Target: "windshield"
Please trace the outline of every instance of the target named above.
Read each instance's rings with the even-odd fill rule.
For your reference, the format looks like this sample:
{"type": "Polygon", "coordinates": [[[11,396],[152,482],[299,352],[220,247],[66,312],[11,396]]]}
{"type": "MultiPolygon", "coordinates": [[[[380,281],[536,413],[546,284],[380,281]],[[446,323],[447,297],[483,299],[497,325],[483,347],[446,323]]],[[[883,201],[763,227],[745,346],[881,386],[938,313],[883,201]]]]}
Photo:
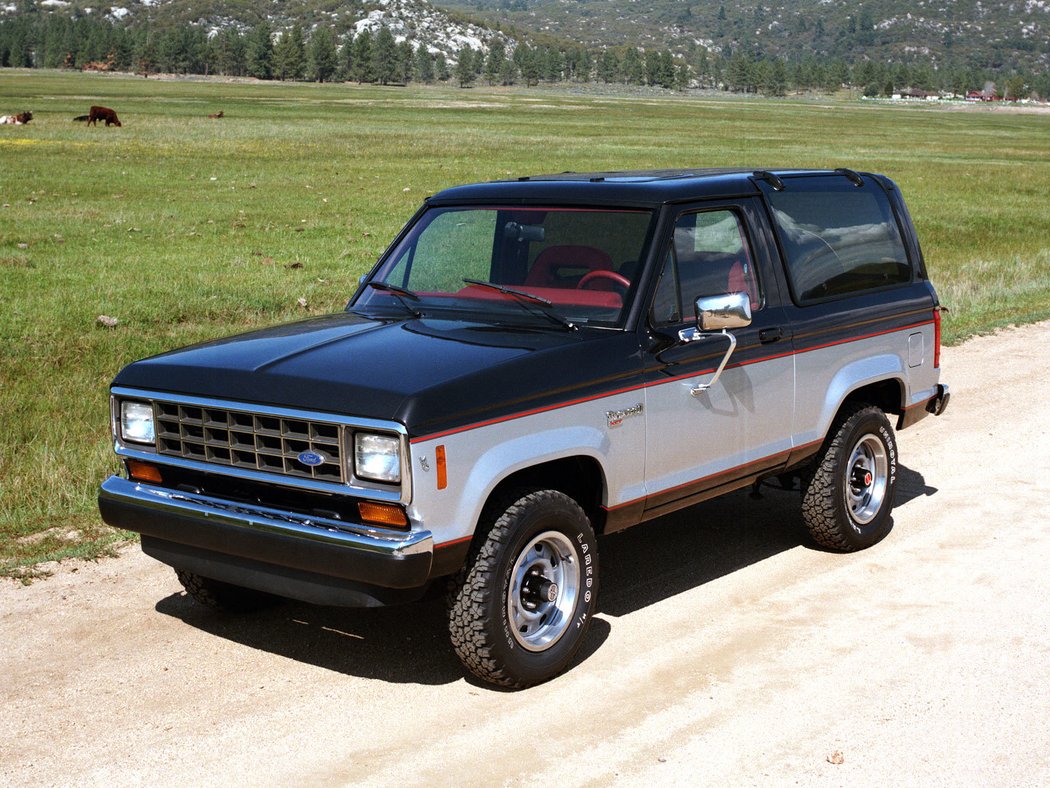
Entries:
{"type": "Polygon", "coordinates": [[[444,312],[470,312],[472,317],[503,322],[523,320],[542,324],[620,326],[635,288],[652,217],[652,211],[547,207],[434,207],[423,214],[351,304],[355,310],[432,315],[444,312]]]}

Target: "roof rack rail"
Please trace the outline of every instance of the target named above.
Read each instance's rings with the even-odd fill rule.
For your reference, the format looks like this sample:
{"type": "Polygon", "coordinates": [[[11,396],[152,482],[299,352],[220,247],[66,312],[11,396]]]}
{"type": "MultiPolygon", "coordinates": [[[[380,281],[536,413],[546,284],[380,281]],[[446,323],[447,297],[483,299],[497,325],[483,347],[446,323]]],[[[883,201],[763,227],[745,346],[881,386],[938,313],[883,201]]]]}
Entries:
{"type": "Polygon", "coordinates": [[[833,171],[844,176],[857,187],[863,187],[864,183],[862,177],[856,172],[850,169],[844,168],[837,168],[833,171]]]}
{"type": "Polygon", "coordinates": [[[775,191],[783,191],[785,187],[784,182],[776,175],[768,171],[762,170],[753,172],[753,176],[755,177],[769,182],[775,191]]]}

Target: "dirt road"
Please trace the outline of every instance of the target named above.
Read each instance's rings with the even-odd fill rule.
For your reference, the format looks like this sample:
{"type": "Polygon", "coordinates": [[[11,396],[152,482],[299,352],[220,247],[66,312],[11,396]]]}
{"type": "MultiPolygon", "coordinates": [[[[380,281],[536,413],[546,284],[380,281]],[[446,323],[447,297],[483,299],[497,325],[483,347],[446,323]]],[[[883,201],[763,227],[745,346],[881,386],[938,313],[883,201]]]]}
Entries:
{"type": "Polygon", "coordinates": [[[65,565],[51,578],[28,587],[0,584],[0,782],[11,785],[188,784],[415,785],[570,784],[1050,785],[1050,414],[1050,322],[947,348],[942,365],[954,397],[947,413],[898,435],[905,469],[892,534],[865,553],[843,557],[811,549],[802,539],[795,494],[772,491],[759,501],[738,495],[608,539],[600,545],[604,573],[601,610],[581,661],[571,672],[543,686],[517,693],[495,691],[466,680],[447,643],[440,602],[386,610],[319,609],[293,603],[243,618],[226,618],[189,603],[170,570],[129,548],[116,560],[65,565]]]}

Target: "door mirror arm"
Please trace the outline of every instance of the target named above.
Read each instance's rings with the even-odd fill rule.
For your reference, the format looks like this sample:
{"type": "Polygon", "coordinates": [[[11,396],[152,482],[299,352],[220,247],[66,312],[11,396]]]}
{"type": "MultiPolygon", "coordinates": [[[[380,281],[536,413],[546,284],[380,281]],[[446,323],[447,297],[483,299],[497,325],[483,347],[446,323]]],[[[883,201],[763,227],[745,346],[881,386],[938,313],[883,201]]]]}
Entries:
{"type": "Polygon", "coordinates": [[[730,293],[732,294],[697,298],[695,304],[697,327],[684,329],[679,332],[679,341],[685,343],[716,337],[726,337],[730,342],[710,382],[698,384],[691,389],[691,394],[698,397],[717,382],[737,344],[737,339],[728,329],[733,328],[742,328],[750,325],[752,318],[749,296],[745,293],[730,293]]]}

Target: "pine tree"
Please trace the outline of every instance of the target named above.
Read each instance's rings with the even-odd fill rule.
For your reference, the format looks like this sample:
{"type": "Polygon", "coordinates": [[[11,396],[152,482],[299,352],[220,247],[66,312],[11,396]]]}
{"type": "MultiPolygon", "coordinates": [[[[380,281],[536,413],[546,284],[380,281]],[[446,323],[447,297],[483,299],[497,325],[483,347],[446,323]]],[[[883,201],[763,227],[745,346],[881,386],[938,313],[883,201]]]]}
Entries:
{"type": "Polygon", "coordinates": [[[274,48],[273,62],[275,75],[282,80],[301,80],[305,74],[306,57],[302,26],[296,23],[290,30],[283,33],[274,48]]]}
{"type": "Polygon", "coordinates": [[[545,48],[544,79],[551,84],[558,82],[563,78],[564,66],[563,57],[561,51],[553,47],[545,48]]]}
{"type": "Polygon", "coordinates": [[[766,74],[762,88],[765,94],[772,97],[780,97],[785,95],[786,91],[787,76],[786,69],[784,62],[778,58],[772,62],[766,74]]]}
{"type": "Polygon", "coordinates": [[[353,58],[350,77],[359,83],[371,82],[375,81],[373,62],[373,39],[370,30],[364,29],[353,39],[352,50],[353,58]]]}
{"type": "Polygon", "coordinates": [[[484,71],[486,80],[489,85],[494,85],[500,80],[503,64],[506,59],[506,52],[505,47],[502,41],[496,40],[491,45],[485,63],[485,67],[484,71]]]}
{"type": "Polygon", "coordinates": [[[590,50],[584,49],[581,54],[579,69],[579,81],[584,82],[588,82],[592,81],[592,77],[595,66],[595,60],[590,50]]]}
{"type": "Polygon", "coordinates": [[[683,91],[689,87],[691,82],[691,71],[689,65],[685,62],[680,62],[674,69],[674,82],[673,86],[675,90],[683,91]]]}
{"type": "Polygon", "coordinates": [[[643,84],[645,76],[644,66],[641,55],[637,49],[633,47],[628,47],[623,58],[622,69],[623,77],[625,84],[639,85],[643,84]]]}
{"type": "Polygon", "coordinates": [[[246,57],[248,74],[259,79],[272,79],[273,55],[272,31],[268,22],[264,19],[252,30],[248,37],[246,57]]]}
{"type": "Polygon", "coordinates": [[[458,58],[455,71],[457,80],[461,88],[465,88],[471,85],[475,79],[474,56],[474,51],[469,45],[465,45],[457,54],[458,58]]]}
{"type": "Polygon", "coordinates": [[[246,73],[246,42],[243,36],[236,30],[232,28],[224,28],[210,42],[213,65],[216,70],[225,75],[240,76],[246,73]]]}
{"type": "Polygon", "coordinates": [[[340,72],[343,79],[348,80],[352,79],[354,64],[354,41],[352,33],[348,33],[339,49],[340,65],[340,72]]]}
{"type": "Polygon", "coordinates": [[[539,51],[523,43],[518,46],[515,52],[515,59],[519,64],[519,69],[527,87],[531,87],[537,85],[542,74],[542,69],[540,61],[539,51]]]}
{"type": "Polygon", "coordinates": [[[657,84],[657,77],[659,69],[658,54],[657,50],[648,50],[643,57],[643,83],[651,86],[657,84]]]}
{"type": "Polygon", "coordinates": [[[414,54],[414,50],[411,43],[406,39],[396,45],[396,55],[397,67],[395,77],[398,82],[406,85],[410,83],[413,76],[414,54]]]}
{"type": "Polygon", "coordinates": [[[115,36],[114,45],[112,51],[114,55],[114,68],[120,71],[127,71],[132,67],[133,59],[133,42],[131,34],[126,28],[114,29],[115,36]]]}
{"type": "Polygon", "coordinates": [[[505,86],[514,85],[517,74],[517,68],[514,63],[510,58],[504,58],[500,71],[499,79],[501,84],[505,86]]]}
{"type": "Polygon", "coordinates": [[[598,79],[607,84],[615,81],[619,78],[620,64],[619,59],[616,54],[612,49],[605,49],[602,54],[599,60],[597,73],[598,79]]]}
{"type": "Polygon", "coordinates": [[[308,50],[308,68],[311,80],[318,82],[325,82],[330,80],[336,71],[338,62],[336,46],[332,31],[328,27],[322,26],[314,30],[311,35],[308,50]]]}
{"type": "Polygon", "coordinates": [[[419,43],[416,49],[414,58],[415,64],[414,68],[416,80],[425,84],[432,84],[435,79],[435,74],[434,59],[428,48],[425,44],[419,43]]]}
{"type": "Polygon", "coordinates": [[[386,85],[394,80],[396,68],[396,42],[390,30],[385,27],[380,27],[376,34],[372,48],[372,63],[374,74],[374,80],[381,85],[386,85]]]}
{"type": "Polygon", "coordinates": [[[439,51],[435,57],[435,70],[438,81],[447,82],[451,77],[446,54],[439,51]]]}
{"type": "Polygon", "coordinates": [[[695,70],[700,86],[704,86],[708,84],[708,79],[710,75],[710,60],[708,50],[703,47],[698,47],[693,60],[695,70]]]}
{"type": "Polygon", "coordinates": [[[741,51],[731,57],[728,65],[726,79],[730,89],[736,92],[749,92],[753,84],[753,61],[741,51]]]}

